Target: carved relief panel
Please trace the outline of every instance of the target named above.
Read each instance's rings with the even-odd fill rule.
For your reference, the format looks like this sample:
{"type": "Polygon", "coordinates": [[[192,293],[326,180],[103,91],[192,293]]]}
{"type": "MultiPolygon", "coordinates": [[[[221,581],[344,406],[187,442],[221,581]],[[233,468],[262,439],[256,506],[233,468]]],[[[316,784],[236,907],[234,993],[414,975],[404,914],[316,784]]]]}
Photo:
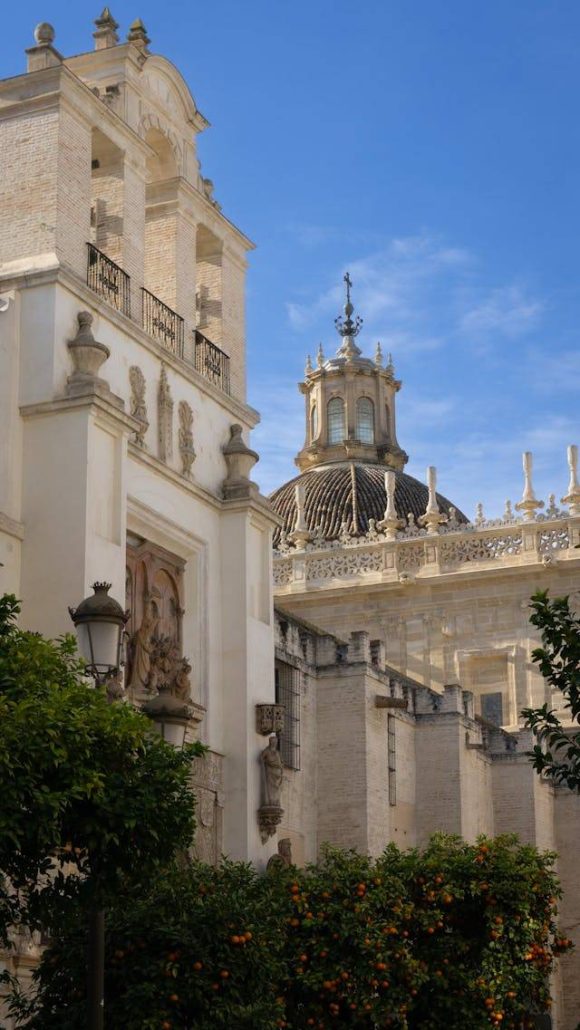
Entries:
{"type": "Polygon", "coordinates": [[[174,643],[176,654],[182,656],[183,573],[185,564],[183,560],[162,548],[143,540],[127,541],[126,602],[132,613],[128,624],[127,684],[135,697],[146,697],[151,690],[151,663],[154,641],[166,637],[174,643]]]}

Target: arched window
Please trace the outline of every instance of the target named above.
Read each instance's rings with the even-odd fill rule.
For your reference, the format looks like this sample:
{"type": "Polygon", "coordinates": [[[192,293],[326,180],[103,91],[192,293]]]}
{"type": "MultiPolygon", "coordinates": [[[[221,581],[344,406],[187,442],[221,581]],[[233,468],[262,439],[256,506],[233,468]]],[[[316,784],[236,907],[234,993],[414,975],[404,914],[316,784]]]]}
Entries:
{"type": "Polygon", "coordinates": [[[317,438],[318,434],[318,414],[317,405],[313,403],[311,410],[311,441],[313,441],[317,438]]]}
{"type": "Polygon", "coordinates": [[[356,409],[356,432],[357,438],[360,442],[370,444],[374,443],[374,406],[373,401],[366,397],[358,398],[356,409]]]}
{"type": "Polygon", "coordinates": [[[328,431],[328,444],[342,443],[345,435],[344,400],[339,397],[334,397],[328,403],[327,411],[328,431]]]}

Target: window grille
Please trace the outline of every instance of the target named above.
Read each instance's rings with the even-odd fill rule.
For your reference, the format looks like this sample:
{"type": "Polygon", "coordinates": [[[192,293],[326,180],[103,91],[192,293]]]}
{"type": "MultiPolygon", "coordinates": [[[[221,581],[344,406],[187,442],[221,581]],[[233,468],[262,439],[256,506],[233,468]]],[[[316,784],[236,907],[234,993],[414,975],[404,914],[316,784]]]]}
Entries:
{"type": "Polygon", "coordinates": [[[328,433],[328,444],[342,443],[345,435],[344,400],[338,396],[329,401],[327,409],[328,433]]]}
{"type": "Polygon", "coordinates": [[[357,401],[356,413],[357,431],[357,439],[361,442],[370,444],[374,443],[374,404],[369,398],[363,397],[357,401]]]}
{"type": "Polygon", "coordinates": [[[387,732],[388,742],[388,776],[389,798],[389,804],[394,807],[397,803],[397,788],[396,777],[397,773],[396,766],[396,747],[395,716],[388,715],[388,722],[387,732]]]}
{"type": "Polygon", "coordinates": [[[285,662],[277,661],[275,667],[276,703],[284,706],[284,729],[279,735],[279,748],[284,764],[287,768],[300,770],[300,671],[285,662]]]}

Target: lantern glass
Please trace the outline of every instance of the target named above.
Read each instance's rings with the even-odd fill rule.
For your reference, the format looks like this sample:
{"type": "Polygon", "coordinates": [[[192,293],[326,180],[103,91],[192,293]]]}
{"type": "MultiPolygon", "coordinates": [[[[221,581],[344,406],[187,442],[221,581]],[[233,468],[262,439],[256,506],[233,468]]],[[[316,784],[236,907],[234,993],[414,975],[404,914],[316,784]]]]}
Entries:
{"type": "Polygon", "coordinates": [[[167,719],[160,716],[155,721],[155,725],[161,737],[170,745],[179,750],[184,747],[187,727],[187,720],[167,719]]]}
{"type": "Polygon", "coordinates": [[[120,633],[122,629],[112,621],[95,618],[87,622],[78,624],[77,631],[79,650],[89,666],[100,672],[106,672],[118,668],[119,662],[120,633]]]}

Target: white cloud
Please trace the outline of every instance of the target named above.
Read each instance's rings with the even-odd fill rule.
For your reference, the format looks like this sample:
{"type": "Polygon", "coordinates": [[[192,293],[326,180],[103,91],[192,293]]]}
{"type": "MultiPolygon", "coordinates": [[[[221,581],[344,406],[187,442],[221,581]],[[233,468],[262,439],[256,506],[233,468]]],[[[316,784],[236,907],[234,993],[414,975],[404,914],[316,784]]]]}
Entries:
{"type": "Polygon", "coordinates": [[[529,298],[519,286],[513,285],[492,290],[484,300],[467,310],[460,318],[460,329],[467,333],[482,334],[498,334],[511,338],[522,335],[536,327],[544,306],[540,301],[529,298]]]}
{"type": "MultiPolygon", "coordinates": [[[[467,250],[444,245],[436,238],[425,234],[392,240],[385,248],[349,262],[348,269],[354,284],[353,298],[357,311],[364,315],[366,327],[375,332],[374,326],[379,319],[392,328],[402,322],[413,324],[424,311],[423,294],[439,279],[450,274],[459,275],[473,265],[473,259],[467,250]]],[[[333,285],[308,301],[289,301],[286,306],[288,317],[293,328],[302,331],[314,325],[320,318],[337,314],[343,304],[344,296],[341,279],[346,267],[333,277],[333,285]]]]}

